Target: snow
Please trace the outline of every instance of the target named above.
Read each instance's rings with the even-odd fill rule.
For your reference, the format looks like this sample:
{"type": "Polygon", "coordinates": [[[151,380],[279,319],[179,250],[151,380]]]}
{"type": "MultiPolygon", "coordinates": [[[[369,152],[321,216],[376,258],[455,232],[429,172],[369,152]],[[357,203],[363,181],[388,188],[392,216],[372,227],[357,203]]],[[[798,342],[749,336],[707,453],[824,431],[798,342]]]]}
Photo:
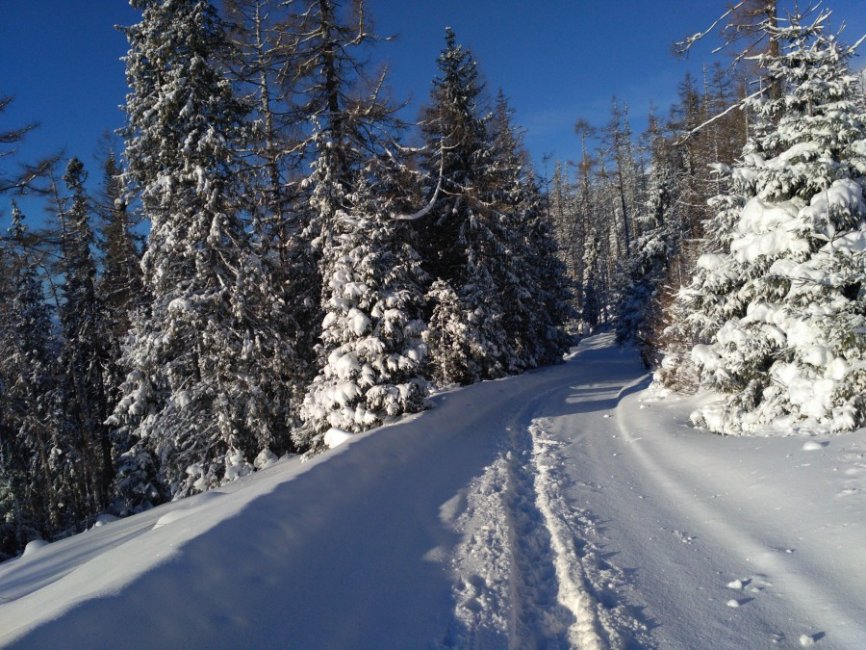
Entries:
{"type": "Polygon", "coordinates": [[[691,428],[687,414],[714,398],[666,396],[644,387],[649,383],[635,353],[614,347],[609,335],[588,339],[560,366],[438,394],[429,413],[363,434],[308,461],[288,457],[220,489],[96,527],[0,565],[0,644],[21,647],[226,647],[503,648],[507,647],[666,648],[866,647],[866,524],[862,516],[866,494],[866,430],[820,438],[719,436],[691,428]]]}
{"type": "Polygon", "coordinates": [[[741,235],[731,243],[730,253],[738,262],[752,262],[763,256],[778,256],[784,254],[801,254],[809,252],[809,242],[799,233],[803,230],[800,218],[800,207],[795,200],[776,204],[768,203],[756,197],[748,201],[742,211],[741,216],[736,228],[741,235]]]}
{"type": "Polygon", "coordinates": [[[348,432],[333,427],[328,429],[324,435],[324,444],[330,449],[336,448],[351,438],[352,434],[348,432]]]}
{"type": "Polygon", "coordinates": [[[22,557],[26,557],[32,555],[36,553],[41,549],[48,545],[47,541],[40,539],[34,539],[27,544],[22,554],[22,557]]]}

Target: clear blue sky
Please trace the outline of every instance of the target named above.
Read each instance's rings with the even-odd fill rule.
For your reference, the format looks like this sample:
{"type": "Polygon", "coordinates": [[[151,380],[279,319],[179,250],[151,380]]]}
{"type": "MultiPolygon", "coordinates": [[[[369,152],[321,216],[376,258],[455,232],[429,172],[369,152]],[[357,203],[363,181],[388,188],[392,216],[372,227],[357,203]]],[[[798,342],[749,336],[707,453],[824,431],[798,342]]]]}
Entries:
{"type": "MultiPolygon", "coordinates": [[[[455,29],[458,39],[474,52],[492,94],[501,87],[513,102],[517,122],[527,129],[527,143],[538,165],[546,153],[558,159],[574,158],[577,146],[572,127],[577,116],[599,124],[605,122],[613,95],[629,104],[636,130],[643,126],[651,101],[664,112],[675,98],[677,85],[687,70],[700,71],[700,64],[714,60],[706,46],[685,62],[670,55],[671,42],[707,27],[721,10],[724,0],[375,0],[367,2],[378,33],[398,36],[394,42],[378,45],[374,57],[389,63],[395,96],[412,98],[411,117],[427,98],[446,24],[455,29]]],[[[118,128],[124,119],[119,107],[126,93],[122,56],[126,50],[125,37],[112,26],[137,22],[137,15],[124,0],[0,0],[0,94],[13,94],[17,100],[2,118],[0,130],[36,120],[43,126],[29,137],[23,153],[32,158],[61,148],[91,164],[101,132],[118,128]]],[[[827,0],[836,24],[845,19],[849,41],[866,32],[866,0],[827,0]]]]}

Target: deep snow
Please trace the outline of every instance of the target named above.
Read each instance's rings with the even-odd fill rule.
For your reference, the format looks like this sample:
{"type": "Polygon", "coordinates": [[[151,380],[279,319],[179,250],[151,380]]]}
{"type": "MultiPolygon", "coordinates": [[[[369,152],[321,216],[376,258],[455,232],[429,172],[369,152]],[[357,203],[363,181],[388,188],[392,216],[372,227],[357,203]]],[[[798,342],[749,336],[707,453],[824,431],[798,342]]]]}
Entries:
{"type": "Polygon", "coordinates": [[[821,648],[866,648],[866,544],[866,432],[811,438],[722,437],[693,429],[687,419],[702,398],[662,400],[644,387],[649,382],[632,351],[616,349],[604,335],[584,342],[568,364],[438,395],[433,410],[396,425],[360,435],[304,464],[294,457],[218,490],[97,527],[84,534],[31,550],[23,557],[0,565],[0,643],[20,647],[263,647],[302,648],[571,647],[750,648],[814,646],[821,648]]]}

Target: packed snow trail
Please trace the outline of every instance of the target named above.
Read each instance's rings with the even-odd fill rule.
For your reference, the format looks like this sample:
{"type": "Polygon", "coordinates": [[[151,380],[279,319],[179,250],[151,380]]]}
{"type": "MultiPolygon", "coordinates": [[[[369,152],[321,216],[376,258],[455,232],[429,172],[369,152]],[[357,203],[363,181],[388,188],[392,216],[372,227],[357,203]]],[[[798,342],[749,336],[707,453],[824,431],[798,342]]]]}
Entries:
{"type": "Polygon", "coordinates": [[[603,521],[603,526],[582,528],[585,539],[605,552],[629,577],[614,596],[641,608],[641,619],[650,627],[653,642],[664,648],[757,648],[819,645],[823,648],[866,648],[866,519],[866,430],[825,438],[722,437],[693,429],[688,422],[689,413],[706,398],[660,400],[644,388],[648,379],[619,390],[615,384],[593,398],[579,388],[566,400],[585,410],[539,422],[549,439],[562,445],[562,479],[575,481],[568,489],[569,508],[603,521]],[[594,423],[586,417],[595,409],[594,423]]]}
{"type": "Polygon", "coordinates": [[[0,566],[0,644],[18,647],[543,648],[667,648],[866,647],[866,562],[864,512],[866,489],[866,436],[863,431],[827,439],[722,438],[686,426],[691,401],[654,402],[635,354],[614,347],[607,336],[585,341],[568,364],[438,395],[433,410],[405,422],[361,435],[305,464],[294,458],[214,492],[161,507],[47,546],[0,566]]]}
{"type": "MultiPolygon", "coordinates": [[[[293,459],[216,493],[173,504],[50,545],[26,557],[0,566],[0,594],[10,601],[0,606],[0,640],[21,647],[178,647],[405,648],[432,645],[464,647],[477,631],[464,629],[451,593],[472,576],[452,576],[452,556],[462,534],[451,523],[461,513],[448,507],[508,453],[511,431],[528,436],[528,404],[547,394],[555,394],[588,369],[578,362],[436,396],[434,409],[413,420],[362,435],[306,464],[293,459]]],[[[523,581],[534,586],[526,597],[558,592],[550,551],[529,545],[517,558],[509,555],[511,542],[522,536],[512,528],[524,498],[532,508],[535,497],[514,491],[532,487],[523,477],[508,476],[505,488],[505,529],[501,560],[522,565],[523,581]]],[[[497,648],[550,638],[565,647],[571,614],[563,610],[561,624],[549,633],[539,626],[545,615],[535,603],[516,603],[526,589],[511,575],[502,608],[515,614],[495,635],[497,648]],[[518,628],[520,641],[508,641],[518,628]]],[[[539,539],[545,537],[544,521],[531,512],[524,517],[539,539]]],[[[477,576],[483,580],[492,570],[484,565],[477,576]]],[[[505,474],[523,471],[508,465],[505,474]]]]}

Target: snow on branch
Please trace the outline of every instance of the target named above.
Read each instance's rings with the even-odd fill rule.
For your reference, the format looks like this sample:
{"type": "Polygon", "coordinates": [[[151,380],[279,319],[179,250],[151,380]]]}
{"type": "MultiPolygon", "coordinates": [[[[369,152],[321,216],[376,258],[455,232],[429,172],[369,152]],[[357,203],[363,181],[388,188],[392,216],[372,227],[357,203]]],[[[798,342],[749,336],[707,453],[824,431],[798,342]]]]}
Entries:
{"type": "Polygon", "coordinates": [[[702,39],[712,32],[719,24],[744,4],[745,0],[742,0],[731,7],[717,19],[705,30],[694,34],[680,41],[675,43],[675,50],[678,55],[686,55],[692,46],[698,41],[702,39]]]}
{"type": "Polygon", "coordinates": [[[709,125],[736,109],[741,108],[749,101],[757,97],[766,91],[762,88],[748,96],[736,102],[723,111],[714,116],[700,125],[689,131],[681,138],[678,144],[683,144],[691,137],[709,125]]]}
{"type": "Polygon", "coordinates": [[[391,218],[400,221],[414,221],[423,218],[429,214],[435,205],[436,202],[442,189],[442,184],[444,173],[445,148],[444,141],[440,145],[440,155],[439,178],[433,195],[427,205],[416,212],[408,215],[396,215],[391,218]]]}

